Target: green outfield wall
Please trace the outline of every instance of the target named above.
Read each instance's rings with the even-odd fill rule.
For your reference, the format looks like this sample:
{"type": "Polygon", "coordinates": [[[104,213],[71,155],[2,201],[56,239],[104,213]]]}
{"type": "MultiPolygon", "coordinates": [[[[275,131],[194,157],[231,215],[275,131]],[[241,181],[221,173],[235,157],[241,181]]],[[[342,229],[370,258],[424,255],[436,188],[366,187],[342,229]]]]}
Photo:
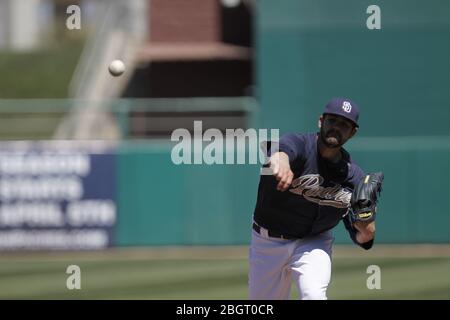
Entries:
{"type": "Polygon", "coordinates": [[[167,145],[156,146],[150,145],[128,145],[119,152],[118,165],[118,214],[117,244],[123,245],[219,244],[237,244],[246,243],[248,239],[252,208],[255,202],[259,169],[258,165],[174,165],[171,160],[171,147],[167,145]]]}
{"type": "MultiPolygon", "coordinates": [[[[134,144],[124,146],[120,149],[118,159],[118,221],[116,233],[116,244],[125,246],[154,245],[244,244],[249,242],[252,213],[254,208],[260,169],[255,165],[175,165],[171,162],[169,145],[134,144]]],[[[377,219],[377,242],[382,243],[429,243],[450,242],[450,216],[444,202],[450,197],[448,189],[443,187],[448,173],[442,171],[450,162],[450,139],[415,137],[411,138],[357,138],[347,146],[356,161],[368,171],[383,170],[386,176],[377,219]]],[[[340,225],[335,232],[337,243],[349,243],[348,235],[340,225]]]]}

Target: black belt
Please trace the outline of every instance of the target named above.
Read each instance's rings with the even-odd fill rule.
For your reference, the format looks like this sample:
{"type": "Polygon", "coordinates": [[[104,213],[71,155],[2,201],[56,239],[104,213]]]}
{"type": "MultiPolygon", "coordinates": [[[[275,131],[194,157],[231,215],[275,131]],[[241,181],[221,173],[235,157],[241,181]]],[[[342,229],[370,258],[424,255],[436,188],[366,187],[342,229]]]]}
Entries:
{"type": "MultiPolygon", "coordinates": [[[[267,230],[268,236],[271,237],[284,239],[288,240],[297,239],[297,238],[290,236],[286,236],[276,232],[270,231],[272,230],[267,230]]],[[[254,230],[259,234],[261,234],[261,227],[255,223],[253,223],[253,230],[254,230]]]]}

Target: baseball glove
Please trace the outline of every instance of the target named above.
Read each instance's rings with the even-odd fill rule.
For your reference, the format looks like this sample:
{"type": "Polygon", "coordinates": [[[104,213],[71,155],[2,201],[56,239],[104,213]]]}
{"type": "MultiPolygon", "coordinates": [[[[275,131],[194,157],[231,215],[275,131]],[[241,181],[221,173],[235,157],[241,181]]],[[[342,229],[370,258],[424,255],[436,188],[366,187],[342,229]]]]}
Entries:
{"type": "Polygon", "coordinates": [[[370,222],[375,220],[376,212],[376,207],[378,199],[382,189],[382,183],[385,175],[381,172],[367,174],[357,185],[356,185],[351,198],[350,218],[353,223],[357,221],[370,222]]]}

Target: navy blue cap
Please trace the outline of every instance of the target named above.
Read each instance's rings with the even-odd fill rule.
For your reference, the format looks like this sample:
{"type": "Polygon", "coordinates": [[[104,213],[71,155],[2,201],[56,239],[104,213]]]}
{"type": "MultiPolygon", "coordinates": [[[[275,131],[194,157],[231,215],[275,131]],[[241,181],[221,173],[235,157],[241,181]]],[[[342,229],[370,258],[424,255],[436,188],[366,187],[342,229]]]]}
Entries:
{"type": "Polygon", "coordinates": [[[327,104],[325,108],[324,114],[331,114],[341,116],[349,120],[354,123],[356,127],[359,127],[358,122],[359,115],[360,111],[358,106],[355,103],[348,99],[342,98],[332,98],[327,104]]]}

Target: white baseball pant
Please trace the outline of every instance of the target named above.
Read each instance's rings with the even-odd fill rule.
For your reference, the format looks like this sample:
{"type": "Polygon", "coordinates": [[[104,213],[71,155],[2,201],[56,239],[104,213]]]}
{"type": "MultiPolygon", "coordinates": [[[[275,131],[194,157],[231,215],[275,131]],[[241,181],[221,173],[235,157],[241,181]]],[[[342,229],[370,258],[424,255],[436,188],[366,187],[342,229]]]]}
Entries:
{"type": "Polygon", "coordinates": [[[303,300],[327,300],[326,292],[331,278],[331,254],[334,237],[331,230],[309,238],[291,240],[269,237],[266,229],[262,228],[259,234],[253,229],[249,253],[249,298],[253,300],[284,300],[289,299],[292,281],[296,284],[299,294],[299,298],[303,300]]]}

